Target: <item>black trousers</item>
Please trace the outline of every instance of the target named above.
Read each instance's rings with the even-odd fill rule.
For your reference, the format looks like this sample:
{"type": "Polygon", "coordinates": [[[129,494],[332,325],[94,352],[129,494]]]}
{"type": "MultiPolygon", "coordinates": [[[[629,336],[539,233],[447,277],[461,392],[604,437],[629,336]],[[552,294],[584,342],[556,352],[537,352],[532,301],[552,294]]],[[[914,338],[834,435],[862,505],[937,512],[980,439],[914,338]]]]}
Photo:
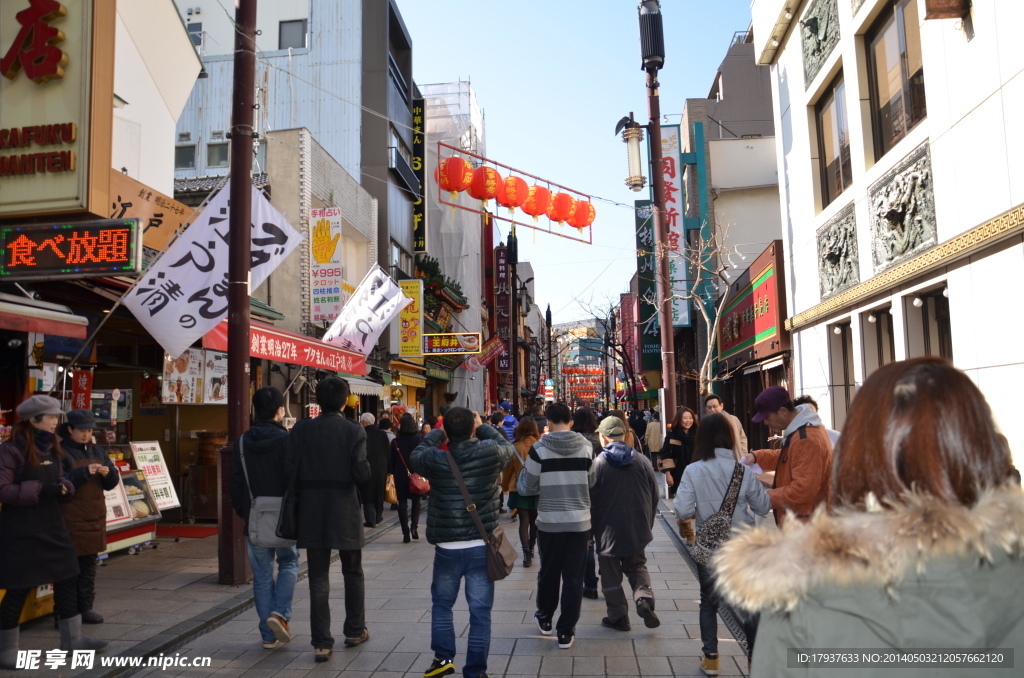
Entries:
{"type": "MultiPolygon", "coordinates": [[[[0,605],[0,630],[8,630],[18,628],[20,616],[31,588],[7,590],[0,605]]],[[[68,619],[78,615],[75,578],[54,582],[54,596],[55,612],[60,619],[68,619]]]]}
{"type": "Polygon", "coordinates": [[[95,555],[87,555],[83,556],[78,556],[78,560],[80,568],[80,573],[77,580],[77,597],[78,613],[84,613],[93,609],[95,597],[95,582],[98,562],[95,555]]]}
{"type": "MultiPolygon", "coordinates": [[[[315,649],[333,648],[334,639],[331,635],[331,624],[329,568],[330,564],[331,549],[310,547],[307,551],[308,575],[311,604],[310,614],[312,645],[315,649]]],[[[365,628],[365,592],[364,577],[361,561],[361,550],[339,550],[340,560],[344,582],[346,615],[343,630],[345,638],[354,638],[360,636],[365,628]]]]}
{"type": "MultiPolygon", "coordinates": [[[[717,621],[718,610],[721,603],[720,595],[715,586],[715,578],[712,569],[698,563],[697,565],[700,588],[699,619],[702,647],[702,652],[706,655],[714,655],[718,654],[717,621]]],[[[748,659],[752,658],[753,649],[759,622],[759,614],[741,616],[739,620],[747,637],[748,653],[748,659]]]]}
{"type": "Polygon", "coordinates": [[[552,618],[556,609],[560,606],[560,615],[555,625],[557,632],[563,634],[573,634],[580,615],[589,532],[574,532],[554,533],[541,530],[537,533],[540,552],[540,568],[538,576],[537,606],[541,616],[547,619],[552,618]]]}

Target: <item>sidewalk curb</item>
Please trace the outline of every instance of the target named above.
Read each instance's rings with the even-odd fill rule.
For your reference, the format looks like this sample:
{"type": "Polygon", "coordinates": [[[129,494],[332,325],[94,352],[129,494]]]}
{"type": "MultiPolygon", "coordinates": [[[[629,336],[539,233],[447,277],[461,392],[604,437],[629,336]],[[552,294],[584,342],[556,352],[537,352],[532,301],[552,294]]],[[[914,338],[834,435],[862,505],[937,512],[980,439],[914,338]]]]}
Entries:
{"type": "MultiPolygon", "coordinates": [[[[254,601],[251,585],[245,584],[246,591],[158,634],[148,640],[141,642],[114,657],[138,657],[149,658],[167,654],[191,640],[216,628],[230,620],[253,605],[254,601]]],[[[109,667],[105,669],[94,669],[85,671],[80,674],[83,678],[113,678],[121,676],[128,676],[143,669],[153,667],[144,666],[140,667],[109,667]]],[[[395,529],[399,526],[397,514],[392,519],[388,519],[380,526],[365,532],[365,543],[369,544],[395,529]]],[[[298,580],[306,579],[308,573],[308,563],[301,563],[298,574],[298,580]]],[[[336,551],[331,558],[331,564],[340,558],[336,551]]]]}

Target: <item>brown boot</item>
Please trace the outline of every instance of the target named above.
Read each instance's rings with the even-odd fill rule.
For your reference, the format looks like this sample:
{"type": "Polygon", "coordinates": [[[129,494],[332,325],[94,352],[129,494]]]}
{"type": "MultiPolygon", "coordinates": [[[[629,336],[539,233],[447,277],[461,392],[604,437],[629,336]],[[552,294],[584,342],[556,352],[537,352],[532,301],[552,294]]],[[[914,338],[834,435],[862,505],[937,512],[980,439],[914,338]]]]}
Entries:
{"type": "Polygon", "coordinates": [[[694,522],[693,519],[685,521],[685,537],[687,544],[691,546],[695,544],[695,539],[694,522]]]}

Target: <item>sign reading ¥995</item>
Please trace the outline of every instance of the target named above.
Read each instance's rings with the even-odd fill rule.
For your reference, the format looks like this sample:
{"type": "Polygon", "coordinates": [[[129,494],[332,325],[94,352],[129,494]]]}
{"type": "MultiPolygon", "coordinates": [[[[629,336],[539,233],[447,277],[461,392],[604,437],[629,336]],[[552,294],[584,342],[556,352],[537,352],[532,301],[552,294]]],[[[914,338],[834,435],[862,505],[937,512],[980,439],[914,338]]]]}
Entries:
{"type": "Polygon", "coordinates": [[[139,219],[122,219],[60,224],[40,224],[0,227],[0,280],[54,279],[59,278],[138,274],[142,266],[141,231],[139,219]]]}

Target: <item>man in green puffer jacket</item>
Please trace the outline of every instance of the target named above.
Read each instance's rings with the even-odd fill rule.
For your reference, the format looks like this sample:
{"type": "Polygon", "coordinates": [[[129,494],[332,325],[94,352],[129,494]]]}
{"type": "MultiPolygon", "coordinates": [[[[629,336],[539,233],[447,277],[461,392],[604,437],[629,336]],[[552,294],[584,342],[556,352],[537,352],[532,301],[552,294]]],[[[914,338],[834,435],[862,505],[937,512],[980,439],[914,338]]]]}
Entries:
{"type": "Polygon", "coordinates": [[[428,542],[435,545],[432,585],[431,647],[436,657],[424,674],[425,678],[436,678],[454,673],[455,637],[452,609],[464,577],[470,616],[470,624],[466,662],[463,672],[464,678],[479,678],[486,675],[490,636],[490,618],[494,595],[494,583],[488,579],[486,567],[486,548],[449,465],[449,460],[457,464],[476,510],[489,535],[498,523],[501,489],[498,480],[516,450],[499,431],[483,423],[479,414],[460,407],[453,407],[444,414],[442,427],[431,432],[413,452],[409,460],[412,470],[427,478],[431,485],[426,534],[428,542]],[[447,437],[449,452],[438,449],[447,437]]]}

